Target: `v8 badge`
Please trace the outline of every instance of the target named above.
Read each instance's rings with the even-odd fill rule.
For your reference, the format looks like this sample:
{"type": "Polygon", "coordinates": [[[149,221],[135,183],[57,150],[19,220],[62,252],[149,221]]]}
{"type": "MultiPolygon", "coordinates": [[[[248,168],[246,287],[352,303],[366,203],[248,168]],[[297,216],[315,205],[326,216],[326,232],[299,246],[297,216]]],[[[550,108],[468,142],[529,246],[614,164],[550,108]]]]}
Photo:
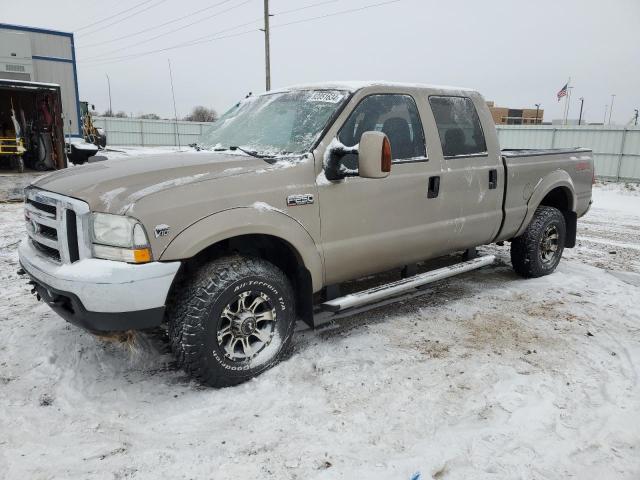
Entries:
{"type": "Polygon", "coordinates": [[[168,235],[170,230],[170,226],[165,224],[159,224],[161,225],[156,225],[154,229],[154,233],[156,238],[163,237],[168,235]]]}

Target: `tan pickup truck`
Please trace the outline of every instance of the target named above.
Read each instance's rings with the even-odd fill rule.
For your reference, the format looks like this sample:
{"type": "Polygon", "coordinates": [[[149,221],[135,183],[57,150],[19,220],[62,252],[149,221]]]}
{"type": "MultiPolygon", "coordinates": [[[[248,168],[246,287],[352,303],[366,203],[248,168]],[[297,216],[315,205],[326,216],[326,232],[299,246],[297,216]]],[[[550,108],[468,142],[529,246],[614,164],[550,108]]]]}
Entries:
{"type": "Polygon", "coordinates": [[[411,276],[415,263],[458,251],[473,253],[476,246],[509,240],[514,270],[526,278],[553,273],[564,249],[575,245],[577,219],[590,209],[593,172],[592,154],[586,149],[501,151],[492,118],[481,94],[467,89],[384,83],[332,83],[282,89],[246,99],[222,116],[203,137],[198,151],[107,161],[52,173],[25,189],[25,212],[28,236],[19,248],[20,263],[41,298],[66,320],[96,332],[151,328],[167,324],[172,346],[181,365],[201,382],[214,386],[234,385],[261,373],[285,355],[298,319],[313,326],[335,315],[403,294],[426,283],[490,263],[494,257],[467,255],[466,262],[411,276]],[[369,274],[403,268],[404,279],[340,297],[339,284],[369,274]]]}

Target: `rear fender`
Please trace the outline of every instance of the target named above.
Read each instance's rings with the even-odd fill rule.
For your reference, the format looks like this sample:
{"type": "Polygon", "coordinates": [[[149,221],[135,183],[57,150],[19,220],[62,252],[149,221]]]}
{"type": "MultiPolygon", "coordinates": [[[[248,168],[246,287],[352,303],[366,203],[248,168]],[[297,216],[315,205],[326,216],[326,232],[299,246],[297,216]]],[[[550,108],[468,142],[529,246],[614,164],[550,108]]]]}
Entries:
{"type": "Polygon", "coordinates": [[[273,209],[250,207],[239,207],[222,211],[204,218],[188,227],[178,234],[167,246],[160,256],[160,261],[182,260],[191,258],[208,247],[224,240],[243,235],[256,234],[263,234],[277,237],[289,243],[297,252],[311,276],[313,292],[322,288],[322,259],[314,241],[302,224],[279,210],[273,209]]]}
{"type": "Polygon", "coordinates": [[[522,235],[531,221],[536,210],[548,193],[557,188],[562,188],[567,195],[568,205],[568,211],[563,213],[568,224],[568,230],[571,229],[569,224],[571,219],[566,217],[573,215],[575,218],[575,211],[577,203],[577,199],[573,182],[569,174],[563,170],[555,170],[539,181],[527,203],[527,212],[523,221],[519,229],[514,236],[515,237],[522,235]]]}

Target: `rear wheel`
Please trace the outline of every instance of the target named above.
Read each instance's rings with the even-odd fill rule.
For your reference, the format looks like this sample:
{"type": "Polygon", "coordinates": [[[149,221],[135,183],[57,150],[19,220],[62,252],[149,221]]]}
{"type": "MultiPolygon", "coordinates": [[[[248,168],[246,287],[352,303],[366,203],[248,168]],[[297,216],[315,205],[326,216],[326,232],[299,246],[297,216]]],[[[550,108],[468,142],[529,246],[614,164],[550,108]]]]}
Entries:
{"type": "Polygon", "coordinates": [[[533,218],[524,233],[511,242],[511,259],[514,270],[523,277],[530,278],[543,276],[552,273],[558,265],[563,252],[566,236],[566,225],[564,216],[557,208],[546,206],[539,206],[536,211],[533,218]]]}
{"type": "Polygon", "coordinates": [[[261,259],[235,256],[215,260],[202,267],[191,281],[185,282],[178,290],[169,312],[169,329],[172,346],[180,363],[190,374],[203,383],[215,387],[224,387],[239,384],[261,373],[275,364],[287,353],[295,325],[294,296],[289,280],[283,272],[274,265],[261,259]]]}

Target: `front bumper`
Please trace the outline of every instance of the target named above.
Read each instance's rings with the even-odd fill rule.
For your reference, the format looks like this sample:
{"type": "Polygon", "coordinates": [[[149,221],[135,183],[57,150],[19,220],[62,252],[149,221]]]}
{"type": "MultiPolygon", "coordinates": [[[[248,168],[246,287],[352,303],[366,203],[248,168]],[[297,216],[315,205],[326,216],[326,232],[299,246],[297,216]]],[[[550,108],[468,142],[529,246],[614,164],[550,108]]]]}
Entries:
{"type": "Polygon", "coordinates": [[[159,325],[163,318],[166,299],[173,280],[180,266],[180,262],[154,262],[136,265],[121,262],[98,259],[83,259],[70,264],[58,264],[45,257],[26,238],[19,247],[19,260],[22,267],[32,280],[38,293],[52,309],[66,320],[89,330],[100,332],[147,328],[159,325]]]}

